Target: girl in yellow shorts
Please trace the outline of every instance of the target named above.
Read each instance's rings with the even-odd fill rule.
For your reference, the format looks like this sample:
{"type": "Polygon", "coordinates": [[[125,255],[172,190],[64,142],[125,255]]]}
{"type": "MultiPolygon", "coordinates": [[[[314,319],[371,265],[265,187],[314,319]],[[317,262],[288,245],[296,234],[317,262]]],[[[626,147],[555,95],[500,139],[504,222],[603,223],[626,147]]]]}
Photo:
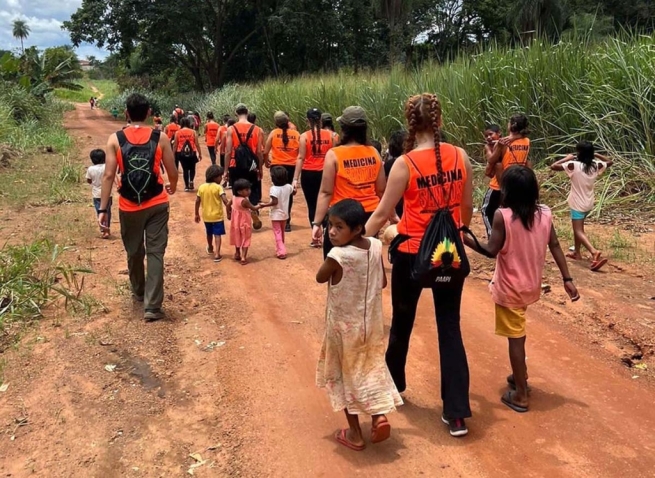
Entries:
{"type": "Polygon", "coordinates": [[[511,166],[502,176],[501,190],[503,200],[500,208],[494,214],[491,234],[488,244],[480,244],[470,237],[465,235],[465,244],[484,255],[496,258],[496,268],[490,290],[495,303],[496,334],[508,338],[510,361],[513,373],[507,378],[510,389],[500,398],[503,403],[517,412],[528,412],[528,397],[527,370],[525,361],[526,321],[525,314],[528,306],[538,301],[541,293],[541,284],[547,245],[562,274],[565,290],[573,301],[579,300],[579,294],[570,276],[566,260],[552,223],[552,216],[549,208],[539,204],[539,187],[534,171],[524,166],[511,166]]]}

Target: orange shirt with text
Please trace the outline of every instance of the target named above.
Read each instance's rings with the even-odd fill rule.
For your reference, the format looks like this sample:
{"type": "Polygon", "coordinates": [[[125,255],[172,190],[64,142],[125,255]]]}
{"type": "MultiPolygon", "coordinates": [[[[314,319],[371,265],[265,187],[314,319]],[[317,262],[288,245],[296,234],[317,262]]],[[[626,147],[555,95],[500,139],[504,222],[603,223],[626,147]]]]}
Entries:
{"type": "Polygon", "coordinates": [[[356,145],[358,146],[340,146],[332,149],[337,158],[337,169],[332,199],[329,206],[331,206],[344,199],[354,199],[361,203],[366,212],[373,212],[381,201],[376,192],[376,181],[382,166],[382,162],[376,149],[371,146],[356,145]]]}

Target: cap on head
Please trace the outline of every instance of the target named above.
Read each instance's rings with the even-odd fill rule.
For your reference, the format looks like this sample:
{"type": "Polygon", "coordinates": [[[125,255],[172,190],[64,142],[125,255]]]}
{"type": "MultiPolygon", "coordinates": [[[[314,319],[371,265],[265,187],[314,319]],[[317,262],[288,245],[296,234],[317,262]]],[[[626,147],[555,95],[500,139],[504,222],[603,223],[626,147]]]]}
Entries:
{"type": "Polygon", "coordinates": [[[331,114],[326,112],[321,115],[321,120],[324,122],[329,122],[333,121],[333,118],[331,114]]]}
{"type": "Polygon", "coordinates": [[[308,119],[313,120],[319,120],[322,118],[322,114],[320,110],[317,108],[313,108],[309,110],[308,110],[306,115],[308,119]]]}
{"type": "Polygon", "coordinates": [[[341,116],[336,119],[343,126],[363,126],[367,124],[367,116],[365,111],[362,107],[358,106],[348,106],[343,112],[341,116]]]}

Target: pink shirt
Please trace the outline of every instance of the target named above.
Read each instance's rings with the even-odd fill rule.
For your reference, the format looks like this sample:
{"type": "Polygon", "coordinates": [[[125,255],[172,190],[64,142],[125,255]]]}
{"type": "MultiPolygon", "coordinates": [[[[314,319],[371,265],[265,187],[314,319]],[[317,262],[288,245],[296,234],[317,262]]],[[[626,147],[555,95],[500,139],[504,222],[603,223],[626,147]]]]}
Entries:
{"type": "Polygon", "coordinates": [[[595,160],[596,168],[587,173],[584,172],[584,165],[580,161],[574,160],[565,163],[562,165],[571,180],[571,190],[568,199],[569,207],[573,210],[583,213],[589,212],[593,209],[595,200],[594,191],[594,187],[597,177],[601,175],[607,167],[606,162],[595,160]]]}
{"type": "Polygon", "coordinates": [[[542,205],[537,213],[531,230],[527,230],[519,219],[512,219],[512,211],[508,208],[499,209],[503,216],[505,228],[505,242],[497,257],[495,273],[492,282],[489,286],[494,302],[499,305],[510,308],[523,308],[538,301],[540,297],[542,278],[547,246],[549,242],[552,224],[552,213],[548,207],[542,205]]]}

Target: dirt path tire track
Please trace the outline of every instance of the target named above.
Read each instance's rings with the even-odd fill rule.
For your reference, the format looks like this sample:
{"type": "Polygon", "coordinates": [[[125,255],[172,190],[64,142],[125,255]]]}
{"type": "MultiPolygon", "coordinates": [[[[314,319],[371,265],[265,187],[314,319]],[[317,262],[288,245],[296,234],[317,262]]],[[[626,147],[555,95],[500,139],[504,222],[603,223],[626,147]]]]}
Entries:
{"type": "MultiPolygon", "coordinates": [[[[112,336],[116,346],[107,349],[94,341],[69,340],[52,330],[52,339],[21,364],[29,370],[36,364],[44,364],[23,386],[19,381],[3,404],[0,396],[0,418],[12,417],[19,397],[31,411],[32,430],[9,447],[3,435],[0,455],[8,456],[0,471],[26,477],[26,462],[38,476],[184,476],[192,461],[187,454],[199,451],[208,462],[194,470],[195,476],[296,477],[337,477],[363,474],[382,477],[412,476],[556,476],[589,477],[630,475],[651,477],[655,466],[655,410],[652,406],[653,386],[629,378],[625,371],[579,341],[560,321],[552,320],[553,311],[541,305],[530,308],[528,351],[533,395],[530,413],[521,416],[503,406],[499,400],[508,368],[506,342],[493,335],[493,306],[483,281],[468,280],[464,295],[462,325],[471,371],[471,396],[474,418],[468,422],[471,434],[460,441],[450,437],[440,419],[438,355],[433,311],[427,293],[421,300],[409,357],[406,405],[390,417],[394,432],[390,441],[357,454],[335,444],[331,437],[344,423],[343,415],[332,413],[324,393],[314,387],[315,364],[323,331],[325,290],[313,280],[321,259],[320,251],[308,249],[309,233],[303,199],[294,202],[294,231],[288,235],[289,260],[276,260],[273,239],[266,217],[264,229],[253,236],[252,263],[245,268],[228,259],[216,265],[204,254],[204,229],[192,223],[194,194],[180,192],[171,198],[170,244],[167,253],[166,310],[171,320],[146,326],[126,296],[115,297],[99,282],[94,293],[104,293],[112,312],[79,328],[85,332],[112,336]],[[119,374],[111,375],[101,368],[112,361],[120,363],[119,374]],[[65,425],[50,416],[59,409],[65,425]],[[220,444],[217,450],[207,451],[207,446],[220,444]],[[211,341],[221,345],[206,351],[211,341]]],[[[121,125],[102,113],[81,104],[73,116],[74,134],[82,135],[87,149],[104,144],[108,135],[121,125]]],[[[120,239],[113,239],[95,257],[98,267],[116,279],[125,267],[120,239]]],[[[560,306],[561,317],[572,317],[580,304],[560,306]]],[[[207,161],[199,164],[197,184],[201,183],[207,161]]],[[[389,296],[385,292],[385,315],[390,315],[389,296]]],[[[226,244],[222,255],[232,256],[226,244]]]]}

